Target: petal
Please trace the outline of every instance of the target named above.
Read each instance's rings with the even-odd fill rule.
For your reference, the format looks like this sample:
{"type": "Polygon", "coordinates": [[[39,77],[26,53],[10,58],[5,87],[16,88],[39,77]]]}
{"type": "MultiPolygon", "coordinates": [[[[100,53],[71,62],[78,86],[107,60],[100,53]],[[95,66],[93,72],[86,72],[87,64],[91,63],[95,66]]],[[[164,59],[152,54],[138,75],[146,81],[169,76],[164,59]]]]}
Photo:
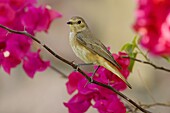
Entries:
{"type": "Polygon", "coordinates": [[[32,39],[27,37],[23,35],[15,34],[9,34],[7,37],[8,39],[6,43],[6,49],[14,51],[16,55],[20,58],[23,58],[27,53],[30,49],[32,43],[32,39]]]}
{"type": "Polygon", "coordinates": [[[53,10],[46,6],[47,7],[40,7],[36,8],[36,7],[31,6],[27,8],[27,10],[22,18],[22,23],[25,27],[26,26],[27,29],[35,30],[36,32],[39,31],[47,31],[52,21],[57,18],[61,17],[61,14],[56,11],[53,10]]]}
{"type": "Polygon", "coordinates": [[[124,105],[117,96],[118,95],[109,95],[106,97],[105,95],[104,97],[102,96],[95,100],[95,103],[93,107],[96,108],[97,108],[97,110],[101,113],[126,113],[126,109],[124,105]]]}
{"type": "Polygon", "coordinates": [[[170,1],[168,0],[148,0],[142,1],[144,0],[139,0],[137,1],[138,7],[136,11],[136,20],[133,27],[135,31],[141,35],[141,37],[140,44],[145,48],[152,54],[160,56],[170,56],[170,44],[169,46],[170,40],[170,26],[169,22],[170,14],[170,1]]]}
{"type": "Polygon", "coordinates": [[[68,103],[64,103],[65,106],[68,107],[69,111],[69,113],[83,113],[87,111],[87,110],[91,105],[91,101],[90,103],[91,99],[90,99],[86,96],[79,94],[77,94],[71,98],[68,103]]]}
{"type": "Polygon", "coordinates": [[[1,63],[2,61],[2,66],[5,71],[9,74],[10,74],[11,67],[12,68],[13,68],[17,66],[17,65],[21,63],[21,60],[22,59],[18,58],[17,54],[13,51],[9,51],[7,50],[3,52],[3,58],[1,55],[1,61],[2,59],[1,63]]]}
{"type": "Polygon", "coordinates": [[[71,94],[76,90],[78,86],[78,82],[83,79],[83,76],[78,72],[72,72],[68,77],[68,82],[66,84],[68,93],[71,94]]]}
{"type": "Polygon", "coordinates": [[[113,112],[122,113],[126,113],[126,109],[124,105],[117,96],[114,96],[113,98],[113,95],[111,99],[112,101],[109,105],[107,109],[110,113],[115,113],[113,112]]]}
{"type": "Polygon", "coordinates": [[[28,56],[24,59],[23,65],[23,68],[30,78],[33,78],[35,73],[35,72],[40,71],[44,71],[50,64],[50,62],[48,61],[43,61],[40,57],[40,53],[39,55],[40,51],[40,49],[37,53],[30,52],[26,55],[28,56]]]}
{"type": "Polygon", "coordinates": [[[16,12],[9,6],[9,4],[4,3],[0,3],[0,23],[3,24],[7,24],[14,20],[16,12]]]}

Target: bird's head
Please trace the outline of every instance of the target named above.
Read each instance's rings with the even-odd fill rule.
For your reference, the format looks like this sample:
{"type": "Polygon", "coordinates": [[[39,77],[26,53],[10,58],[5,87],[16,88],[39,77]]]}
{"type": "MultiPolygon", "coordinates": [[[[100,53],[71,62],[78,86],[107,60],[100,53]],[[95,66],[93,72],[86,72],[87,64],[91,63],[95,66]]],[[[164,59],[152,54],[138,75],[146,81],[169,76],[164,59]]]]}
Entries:
{"type": "Polygon", "coordinates": [[[83,18],[76,16],[72,17],[67,23],[69,26],[71,31],[74,32],[79,32],[87,29],[88,27],[83,18]]]}

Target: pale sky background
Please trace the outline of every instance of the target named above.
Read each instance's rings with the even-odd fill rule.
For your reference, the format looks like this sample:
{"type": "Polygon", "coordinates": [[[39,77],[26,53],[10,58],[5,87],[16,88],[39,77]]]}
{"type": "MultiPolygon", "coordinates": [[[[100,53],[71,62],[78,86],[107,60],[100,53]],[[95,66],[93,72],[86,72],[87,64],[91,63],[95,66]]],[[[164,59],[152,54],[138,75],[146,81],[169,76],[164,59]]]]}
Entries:
{"type": "MultiPolygon", "coordinates": [[[[40,3],[45,4],[49,4],[53,8],[57,10],[64,15],[63,17],[53,22],[49,30],[48,35],[42,32],[37,35],[38,39],[47,44],[51,48],[58,54],[71,61],[76,61],[76,64],[82,62],[75,56],[70,47],[68,39],[69,29],[66,23],[72,16],[82,16],[86,21],[91,29],[94,33],[96,37],[100,39],[106,46],[110,46],[113,53],[117,53],[124,44],[131,41],[136,34],[133,32],[132,27],[134,20],[135,0],[40,0],[40,3]]],[[[27,78],[20,65],[17,69],[13,69],[11,75],[4,73],[3,69],[0,69],[0,113],[67,113],[67,108],[63,106],[63,102],[67,102],[72,96],[68,95],[66,89],[65,84],[67,80],[57,73],[49,68],[45,72],[37,73],[34,79],[27,78]]],[[[170,74],[166,72],[156,70],[153,68],[144,64],[136,63],[135,67],[133,72],[128,79],[133,88],[132,90],[127,89],[127,90],[123,92],[125,94],[136,102],[147,103],[154,103],[150,95],[158,102],[170,102],[170,93],[169,86],[170,74]],[[149,88],[151,95],[146,89],[149,88]]],[[[67,65],[57,60],[46,51],[44,49],[41,53],[45,59],[50,59],[55,66],[66,74],[69,74],[73,69],[67,65]]],[[[170,113],[170,108],[160,107],[155,107],[151,110],[155,113],[170,113]]],[[[153,60],[153,62],[159,65],[162,65],[166,67],[170,67],[164,60],[158,58],[153,60]]],[[[97,113],[97,110],[91,109],[86,113],[97,113]]]]}

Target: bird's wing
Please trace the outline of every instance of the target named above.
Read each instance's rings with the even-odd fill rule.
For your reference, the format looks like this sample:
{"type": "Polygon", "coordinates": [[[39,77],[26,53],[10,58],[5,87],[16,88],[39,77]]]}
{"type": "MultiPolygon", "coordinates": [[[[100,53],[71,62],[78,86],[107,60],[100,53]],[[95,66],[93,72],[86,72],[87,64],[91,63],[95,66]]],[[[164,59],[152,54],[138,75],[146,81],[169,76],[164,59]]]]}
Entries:
{"type": "Polygon", "coordinates": [[[104,46],[105,45],[101,43],[100,40],[98,40],[92,36],[92,34],[87,31],[80,31],[82,32],[78,32],[76,35],[78,36],[76,36],[78,41],[85,47],[92,52],[99,55],[100,56],[104,58],[110,62],[117,67],[121,69],[121,67],[114,59],[112,55],[108,49],[104,46]]]}

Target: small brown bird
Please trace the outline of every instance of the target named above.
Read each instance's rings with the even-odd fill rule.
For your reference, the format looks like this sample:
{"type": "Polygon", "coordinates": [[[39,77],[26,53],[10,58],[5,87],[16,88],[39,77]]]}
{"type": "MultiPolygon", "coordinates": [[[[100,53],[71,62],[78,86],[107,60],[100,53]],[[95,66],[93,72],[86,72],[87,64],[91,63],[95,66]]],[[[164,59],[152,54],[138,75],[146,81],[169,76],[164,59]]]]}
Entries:
{"type": "Polygon", "coordinates": [[[111,71],[111,72],[115,74],[126,83],[129,88],[131,88],[131,86],[124,77],[119,71],[118,69],[121,69],[120,65],[115,61],[112,55],[108,49],[104,46],[104,44],[94,37],[89,29],[87,24],[85,22],[83,18],[76,16],[72,17],[67,23],[68,24],[70,28],[70,32],[69,37],[70,44],[73,50],[77,57],[78,57],[86,63],[90,63],[95,64],[99,66],[102,66],[111,71]]]}

